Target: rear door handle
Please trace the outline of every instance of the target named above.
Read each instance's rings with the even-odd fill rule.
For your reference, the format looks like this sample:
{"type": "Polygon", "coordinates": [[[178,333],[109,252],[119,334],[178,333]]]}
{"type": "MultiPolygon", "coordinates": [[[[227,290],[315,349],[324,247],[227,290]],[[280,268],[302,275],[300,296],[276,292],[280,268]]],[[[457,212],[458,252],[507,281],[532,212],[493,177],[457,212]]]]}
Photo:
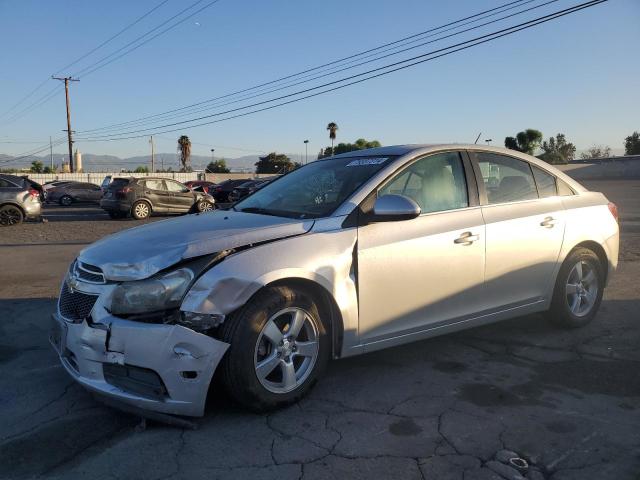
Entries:
{"type": "Polygon", "coordinates": [[[479,240],[479,235],[472,234],[472,232],[464,232],[456,239],[454,241],[455,244],[470,245],[474,242],[478,240],[479,240]]]}
{"type": "Polygon", "coordinates": [[[547,228],[553,228],[557,221],[557,220],[552,217],[546,217],[541,223],[540,221],[540,226],[547,228]]]}

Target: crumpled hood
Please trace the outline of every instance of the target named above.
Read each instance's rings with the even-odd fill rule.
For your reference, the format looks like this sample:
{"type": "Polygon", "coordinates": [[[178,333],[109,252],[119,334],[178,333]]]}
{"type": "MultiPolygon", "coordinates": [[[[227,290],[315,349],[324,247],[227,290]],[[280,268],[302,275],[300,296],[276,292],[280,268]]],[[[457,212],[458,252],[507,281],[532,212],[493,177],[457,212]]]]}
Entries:
{"type": "Polygon", "coordinates": [[[218,210],[210,213],[190,215],[152,223],[130,229],[111,235],[92,244],[81,251],[79,257],[81,261],[101,268],[107,280],[124,281],[144,279],[183,260],[255,243],[263,242],[306,233],[313,227],[314,220],[300,220],[239,212],[218,210]]]}

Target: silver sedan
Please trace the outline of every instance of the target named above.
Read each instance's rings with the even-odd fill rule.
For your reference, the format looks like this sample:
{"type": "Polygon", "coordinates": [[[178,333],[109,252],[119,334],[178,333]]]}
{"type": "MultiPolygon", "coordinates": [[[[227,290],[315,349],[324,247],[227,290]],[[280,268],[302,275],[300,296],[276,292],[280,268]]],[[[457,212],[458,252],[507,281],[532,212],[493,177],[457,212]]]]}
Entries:
{"type": "Polygon", "coordinates": [[[352,152],[310,163],[278,179],[236,204],[232,210],[196,214],[127,230],[87,246],[71,266],[62,286],[51,339],[67,372],[86,388],[120,405],[170,414],[202,416],[213,373],[217,370],[231,396],[250,409],[265,410],[287,405],[305,395],[321,375],[329,360],[346,357],[531,313],[543,312],[562,328],[585,326],[596,316],[606,284],[617,265],[619,236],[616,207],[600,193],[591,192],[547,163],[515,151],[472,145],[409,145],[352,152]]]}

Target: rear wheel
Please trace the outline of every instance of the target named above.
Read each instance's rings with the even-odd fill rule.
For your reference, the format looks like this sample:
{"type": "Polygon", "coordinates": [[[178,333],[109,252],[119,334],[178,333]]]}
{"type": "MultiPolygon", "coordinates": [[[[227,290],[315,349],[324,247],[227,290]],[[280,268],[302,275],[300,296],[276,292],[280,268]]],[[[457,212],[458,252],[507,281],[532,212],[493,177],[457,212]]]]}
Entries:
{"type": "Polygon", "coordinates": [[[133,217],[138,220],[142,220],[148,218],[151,214],[151,206],[145,201],[138,201],[133,204],[132,209],[132,213],[131,211],[133,217]]]}
{"type": "Polygon", "coordinates": [[[11,205],[7,205],[0,207],[0,226],[11,226],[20,224],[24,220],[24,216],[22,212],[18,207],[11,205]]]}
{"type": "Polygon", "coordinates": [[[560,269],[556,283],[551,306],[548,315],[552,321],[561,326],[568,328],[576,328],[584,326],[591,322],[598,311],[602,298],[604,286],[604,271],[603,266],[599,258],[593,251],[586,248],[578,248],[570,253],[560,269]]]}
{"type": "Polygon", "coordinates": [[[69,206],[71,205],[73,201],[72,197],[66,195],[62,197],[61,197],[59,201],[59,204],[63,206],[69,206]]]}
{"type": "Polygon", "coordinates": [[[222,378],[231,396],[240,403],[254,411],[265,411],[284,406],[300,399],[310,390],[325,369],[330,353],[330,339],[319,306],[305,290],[281,286],[268,288],[260,292],[244,307],[225,321],[221,331],[221,339],[231,345],[222,362],[222,378]]]}

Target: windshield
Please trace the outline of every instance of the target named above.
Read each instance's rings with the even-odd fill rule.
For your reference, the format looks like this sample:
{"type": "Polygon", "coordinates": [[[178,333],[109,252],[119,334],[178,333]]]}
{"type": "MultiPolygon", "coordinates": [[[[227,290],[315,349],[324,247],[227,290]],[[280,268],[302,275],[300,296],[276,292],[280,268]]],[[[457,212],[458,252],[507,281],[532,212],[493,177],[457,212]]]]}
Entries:
{"type": "Polygon", "coordinates": [[[356,157],[338,158],[316,161],[298,169],[266,185],[234,206],[234,210],[244,212],[295,218],[318,218],[328,216],[334,211],[354,192],[366,181],[382,168],[389,163],[390,157],[356,157]]]}

